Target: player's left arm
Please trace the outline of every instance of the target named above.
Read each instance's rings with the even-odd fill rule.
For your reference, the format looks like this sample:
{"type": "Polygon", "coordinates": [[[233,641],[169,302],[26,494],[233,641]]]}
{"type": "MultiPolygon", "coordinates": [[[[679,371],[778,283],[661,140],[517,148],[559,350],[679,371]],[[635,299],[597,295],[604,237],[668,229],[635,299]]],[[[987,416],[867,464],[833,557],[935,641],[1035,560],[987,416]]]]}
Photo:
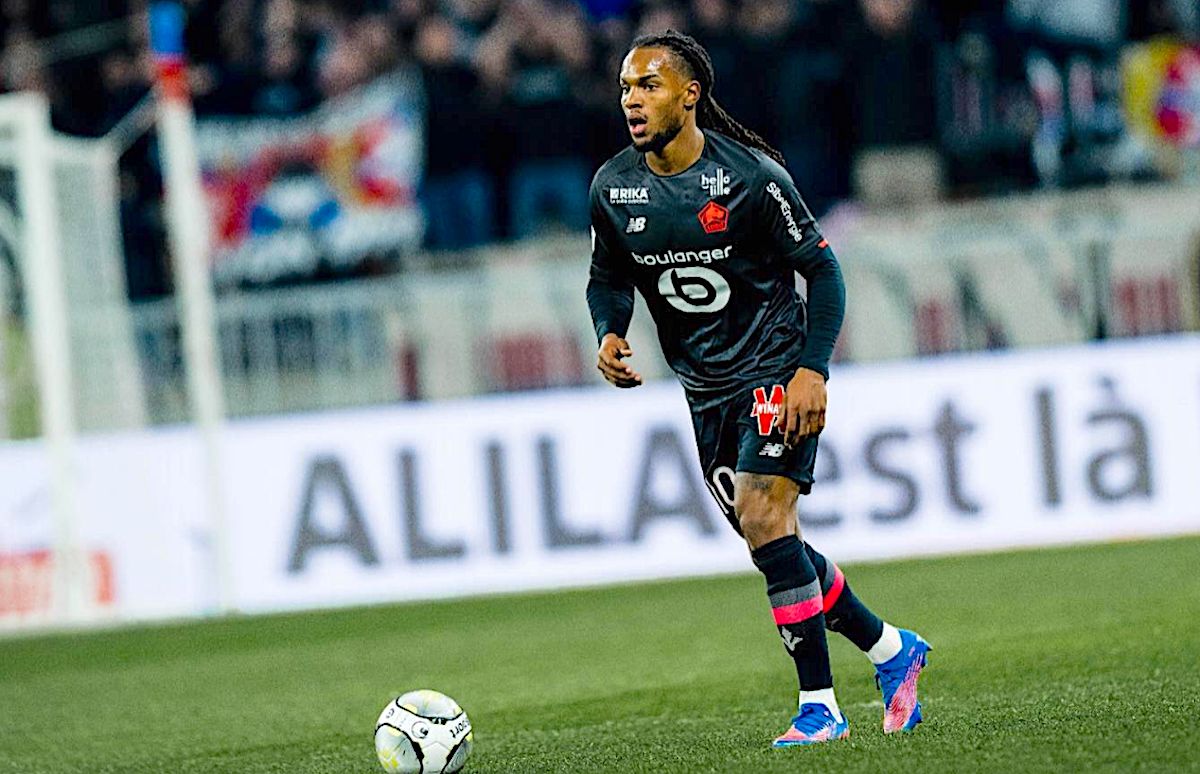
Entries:
{"type": "Polygon", "coordinates": [[[785,402],[776,419],[776,426],[784,433],[785,443],[794,444],[803,437],[819,433],[824,428],[827,403],[826,382],[829,376],[829,365],[845,313],[845,286],[837,259],[787,172],[774,162],[766,162],[761,183],[760,204],[771,244],[807,282],[807,335],[799,367],[787,386],[785,402]]]}

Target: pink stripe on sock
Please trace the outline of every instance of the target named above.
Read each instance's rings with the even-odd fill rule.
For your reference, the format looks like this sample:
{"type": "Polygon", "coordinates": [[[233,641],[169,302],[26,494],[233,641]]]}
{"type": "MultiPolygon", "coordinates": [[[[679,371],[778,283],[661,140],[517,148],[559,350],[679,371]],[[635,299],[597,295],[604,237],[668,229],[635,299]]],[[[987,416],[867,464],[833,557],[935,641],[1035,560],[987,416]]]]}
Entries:
{"type": "Polygon", "coordinates": [[[822,598],[818,596],[811,599],[797,603],[780,607],[776,607],[772,609],[774,620],[777,625],[794,624],[808,619],[822,612],[822,598]]]}
{"type": "Polygon", "coordinates": [[[838,566],[834,565],[835,574],[834,579],[829,590],[824,596],[822,612],[827,613],[837,601],[844,587],[844,575],[838,566]]]}

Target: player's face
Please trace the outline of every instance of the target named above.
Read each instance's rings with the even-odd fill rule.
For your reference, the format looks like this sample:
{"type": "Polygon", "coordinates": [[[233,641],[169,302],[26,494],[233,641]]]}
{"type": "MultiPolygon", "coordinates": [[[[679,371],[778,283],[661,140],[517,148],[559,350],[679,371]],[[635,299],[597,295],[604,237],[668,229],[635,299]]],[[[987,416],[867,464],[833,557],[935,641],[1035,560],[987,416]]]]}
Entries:
{"type": "Polygon", "coordinates": [[[676,66],[672,52],[663,48],[634,48],[624,59],[620,75],[621,103],[634,147],[641,152],[660,152],[684,127],[688,114],[700,97],[700,87],[698,82],[685,76],[676,66]]]}

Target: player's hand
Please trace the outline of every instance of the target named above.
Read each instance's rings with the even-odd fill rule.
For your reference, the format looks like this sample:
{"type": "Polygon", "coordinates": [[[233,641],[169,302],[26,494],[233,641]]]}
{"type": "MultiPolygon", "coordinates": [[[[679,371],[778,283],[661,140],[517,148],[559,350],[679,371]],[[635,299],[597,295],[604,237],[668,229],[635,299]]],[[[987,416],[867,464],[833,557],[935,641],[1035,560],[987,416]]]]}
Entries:
{"type": "Polygon", "coordinates": [[[629,388],[639,386],[642,382],[642,377],[628,365],[622,362],[623,358],[632,356],[632,350],[626,340],[612,333],[605,335],[599,347],[597,368],[608,382],[620,388],[629,388]]]}
{"type": "Polygon", "coordinates": [[[776,418],[775,425],[784,435],[784,443],[789,446],[797,444],[802,438],[818,434],[824,428],[827,402],[827,392],[824,378],[820,373],[801,367],[786,387],[784,402],[776,418]]]}

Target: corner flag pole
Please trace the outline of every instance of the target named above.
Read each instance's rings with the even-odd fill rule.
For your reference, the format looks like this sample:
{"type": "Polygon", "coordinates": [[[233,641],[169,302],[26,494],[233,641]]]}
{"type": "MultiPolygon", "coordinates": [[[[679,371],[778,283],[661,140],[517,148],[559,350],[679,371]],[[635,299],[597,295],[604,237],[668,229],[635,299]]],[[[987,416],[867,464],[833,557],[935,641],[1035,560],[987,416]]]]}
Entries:
{"type": "Polygon", "coordinates": [[[203,442],[205,495],[209,522],[208,546],[213,582],[215,612],[229,613],[233,608],[233,590],[226,530],[221,448],[225,413],[216,337],[215,302],[209,274],[210,223],[201,181],[195,134],[195,124],[189,94],[183,36],[186,14],[177,0],[155,0],[149,8],[150,41],[156,64],[157,123],[163,163],[170,246],[177,283],[177,301],[185,347],[185,359],[191,407],[203,442]]]}

